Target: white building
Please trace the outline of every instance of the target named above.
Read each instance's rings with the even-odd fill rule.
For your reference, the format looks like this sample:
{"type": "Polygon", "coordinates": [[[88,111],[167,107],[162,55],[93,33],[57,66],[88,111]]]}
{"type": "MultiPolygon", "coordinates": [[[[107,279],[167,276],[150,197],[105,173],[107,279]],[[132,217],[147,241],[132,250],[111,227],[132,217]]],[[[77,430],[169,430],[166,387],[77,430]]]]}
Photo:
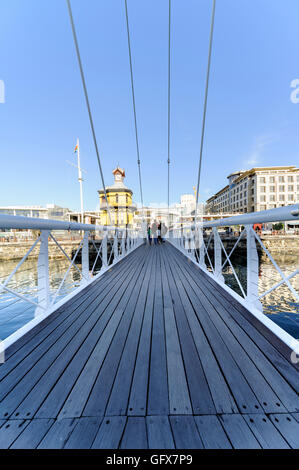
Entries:
{"type": "Polygon", "coordinates": [[[281,166],[277,167],[265,167],[253,168],[250,170],[243,170],[232,173],[228,176],[228,184],[214,195],[206,201],[206,212],[215,213],[224,213],[228,212],[233,213],[239,213],[254,212],[294,204],[299,202],[299,168],[292,166],[281,166]]]}

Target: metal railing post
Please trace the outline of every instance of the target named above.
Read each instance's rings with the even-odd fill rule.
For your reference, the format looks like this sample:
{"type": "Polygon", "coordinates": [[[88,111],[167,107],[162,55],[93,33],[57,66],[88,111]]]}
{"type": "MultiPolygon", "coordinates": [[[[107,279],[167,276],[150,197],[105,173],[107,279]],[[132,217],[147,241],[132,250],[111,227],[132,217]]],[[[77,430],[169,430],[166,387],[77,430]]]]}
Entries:
{"type": "Polygon", "coordinates": [[[246,234],[247,242],[247,291],[246,302],[250,303],[253,306],[261,310],[263,309],[260,300],[259,302],[258,286],[259,264],[258,254],[256,244],[255,236],[251,225],[245,225],[246,234]]]}
{"type": "Polygon", "coordinates": [[[124,256],[125,254],[125,248],[126,250],[125,243],[125,237],[126,235],[124,230],[122,234],[121,247],[121,255],[124,256]]]}
{"type": "Polygon", "coordinates": [[[126,252],[127,254],[130,250],[130,235],[131,234],[127,233],[126,242],[126,252]]]}
{"type": "Polygon", "coordinates": [[[114,236],[113,251],[114,249],[114,262],[116,262],[119,256],[118,247],[118,232],[116,229],[114,236]]]}
{"type": "Polygon", "coordinates": [[[214,241],[214,274],[217,279],[222,282],[224,282],[224,277],[222,274],[222,250],[220,240],[220,236],[216,227],[213,227],[214,241]]]}
{"type": "Polygon", "coordinates": [[[84,234],[82,250],[82,256],[81,254],[82,260],[82,274],[83,278],[82,281],[85,282],[89,280],[89,235],[90,231],[85,231],[84,234]]]}
{"type": "Polygon", "coordinates": [[[205,261],[205,254],[204,245],[203,232],[202,228],[198,228],[198,233],[199,251],[199,262],[200,266],[204,269],[206,268],[205,261]]]}
{"type": "Polygon", "coordinates": [[[108,263],[107,252],[107,246],[108,232],[104,234],[104,237],[102,243],[102,267],[107,267],[108,263]]]}
{"type": "Polygon", "coordinates": [[[42,230],[40,238],[40,249],[39,253],[37,266],[38,282],[38,303],[42,308],[37,307],[35,312],[35,316],[37,316],[50,306],[50,292],[49,269],[48,241],[50,234],[50,230],[42,230]]]}

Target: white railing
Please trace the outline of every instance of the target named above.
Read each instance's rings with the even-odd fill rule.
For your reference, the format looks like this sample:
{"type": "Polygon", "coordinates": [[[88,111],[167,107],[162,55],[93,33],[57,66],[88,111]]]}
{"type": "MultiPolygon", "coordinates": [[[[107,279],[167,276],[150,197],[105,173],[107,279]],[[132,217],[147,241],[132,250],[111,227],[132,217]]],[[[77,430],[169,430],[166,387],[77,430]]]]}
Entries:
{"type": "Polygon", "coordinates": [[[283,285],[287,286],[295,302],[299,302],[299,297],[298,293],[290,281],[299,274],[299,253],[295,254],[296,258],[296,268],[286,276],[265,245],[257,230],[253,229],[254,224],[263,224],[281,222],[287,222],[291,225],[291,221],[299,222],[299,204],[284,207],[205,222],[200,222],[175,228],[170,231],[169,241],[181,251],[250,310],[255,312],[263,310],[261,300],[278,288],[283,285]],[[270,260],[280,277],[279,281],[273,281],[271,286],[262,292],[259,283],[260,264],[257,246],[260,251],[270,260]],[[243,249],[246,253],[246,280],[240,279],[232,261],[232,255],[242,241],[243,249]],[[225,249],[223,241],[224,232],[220,232],[220,228],[233,226],[241,228],[234,236],[236,240],[229,250],[225,249]],[[224,270],[228,265],[239,289],[238,293],[225,283],[224,270]],[[211,243],[214,248],[211,250],[211,243]]]}
{"type": "MultiPolygon", "coordinates": [[[[122,229],[117,227],[92,225],[18,216],[0,215],[0,229],[15,229],[35,231],[37,237],[25,254],[5,278],[0,280],[0,294],[9,293],[10,299],[15,298],[34,308],[34,317],[53,311],[58,305],[62,305],[72,295],[103,274],[111,264],[116,263],[143,243],[140,233],[133,229],[122,229]],[[28,290],[20,288],[14,281],[21,268],[31,256],[36,253],[36,288],[33,295],[28,295],[28,290]],[[52,253],[50,253],[49,248],[53,251],[53,246],[60,252],[63,259],[67,260],[68,265],[64,274],[60,275],[59,282],[55,284],[50,282],[49,262],[51,262],[52,253]],[[71,255],[67,254],[66,249],[67,242],[62,243],[55,235],[55,231],[77,232],[80,236],[76,247],[71,255]],[[70,294],[62,298],[62,293],[66,281],[72,269],[75,272],[78,280],[70,294]],[[90,263],[90,248],[95,253],[95,260],[90,263]]],[[[4,249],[9,250],[10,243],[6,243],[4,249]]],[[[0,300],[0,321],[1,319],[1,298],[0,300]]],[[[8,322],[10,317],[6,315],[8,322]]]]}

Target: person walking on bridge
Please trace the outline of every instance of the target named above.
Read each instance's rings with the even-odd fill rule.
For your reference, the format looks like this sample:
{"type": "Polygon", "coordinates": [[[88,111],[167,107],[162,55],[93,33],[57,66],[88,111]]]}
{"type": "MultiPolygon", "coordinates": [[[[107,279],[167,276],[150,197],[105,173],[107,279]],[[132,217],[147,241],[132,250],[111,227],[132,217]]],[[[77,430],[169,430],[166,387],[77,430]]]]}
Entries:
{"type": "Polygon", "coordinates": [[[148,236],[148,242],[150,246],[151,244],[151,228],[149,224],[147,232],[148,236]]]}
{"type": "Polygon", "coordinates": [[[156,221],[154,221],[154,223],[152,225],[151,232],[154,240],[154,244],[157,245],[157,237],[158,227],[156,221]]]}

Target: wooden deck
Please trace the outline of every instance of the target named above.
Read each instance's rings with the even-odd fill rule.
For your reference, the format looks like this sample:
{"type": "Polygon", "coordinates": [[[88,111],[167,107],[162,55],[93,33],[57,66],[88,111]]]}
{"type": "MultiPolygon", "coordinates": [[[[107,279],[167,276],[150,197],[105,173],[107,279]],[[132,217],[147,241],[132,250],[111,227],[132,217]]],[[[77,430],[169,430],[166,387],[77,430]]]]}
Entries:
{"type": "Polygon", "coordinates": [[[169,243],[157,247],[141,246],[66,304],[18,342],[8,353],[8,359],[0,368],[0,448],[179,448],[299,448],[299,386],[298,371],[272,342],[269,333],[259,330],[258,326],[250,321],[250,315],[220,287],[169,243]]]}

